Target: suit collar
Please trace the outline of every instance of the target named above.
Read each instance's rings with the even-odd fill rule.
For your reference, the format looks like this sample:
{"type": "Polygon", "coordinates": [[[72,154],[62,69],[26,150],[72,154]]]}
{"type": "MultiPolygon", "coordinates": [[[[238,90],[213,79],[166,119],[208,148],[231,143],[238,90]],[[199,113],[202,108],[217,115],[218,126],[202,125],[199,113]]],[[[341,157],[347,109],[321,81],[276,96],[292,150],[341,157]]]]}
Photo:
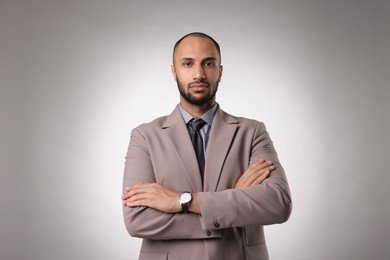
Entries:
{"type": "Polygon", "coordinates": [[[197,192],[202,191],[203,187],[201,177],[197,160],[190,138],[186,125],[182,116],[177,106],[174,111],[167,117],[165,122],[163,122],[162,127],[167,137],[170,141],[179,160],[184,169],[184,173],[189,183],[192,187],[192,191],[197,192]]]}
{"type": "Polygon", "coordinates": [[[205,168],[205,172],[204,191],[215,191],[217,190],[220,177],[225,161],[232,143],[234,139],[235,134],[238,128],[238,122],[236,118],[228,114],[223,111],[218,107],[213,123],[210,134],[207,154],[205,168]]]}

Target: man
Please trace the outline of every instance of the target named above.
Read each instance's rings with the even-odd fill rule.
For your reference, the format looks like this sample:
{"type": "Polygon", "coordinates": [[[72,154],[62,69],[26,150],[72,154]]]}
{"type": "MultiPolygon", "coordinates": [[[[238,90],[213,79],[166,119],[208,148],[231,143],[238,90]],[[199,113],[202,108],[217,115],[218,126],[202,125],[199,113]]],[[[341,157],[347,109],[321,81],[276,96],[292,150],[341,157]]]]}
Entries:
{"type": "Polygon", "coordinates": [[[123,199],[125,224],[130,235],[143,238],[140,259],[212,260],[268,259],[263,230],[263,225],[285,222],[289,217],[291,210],[291,200],[289,188],[284,171],[278,160],[276,152],[263,123],[230,115],[220,109],[215,99],[222,73],[220,48],[217,42],[208,35],[201,33],[191,33],[180,39],[174,47],[172,73],[180,91],[180,103],[170,115],[159,118],[150,123],[141,125],[133,130],[125,163],[123,199]],[[195,124],[199,124],[200,130],[196,128],[195,124]]]}

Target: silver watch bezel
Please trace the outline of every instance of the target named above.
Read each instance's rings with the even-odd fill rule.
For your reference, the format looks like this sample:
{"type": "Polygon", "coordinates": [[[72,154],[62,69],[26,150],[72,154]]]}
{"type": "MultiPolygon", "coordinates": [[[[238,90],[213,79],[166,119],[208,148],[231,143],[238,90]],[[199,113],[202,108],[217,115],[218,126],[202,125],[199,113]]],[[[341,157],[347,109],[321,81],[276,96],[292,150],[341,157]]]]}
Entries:
{"type": "Polygon", "coordinates": [[[191,202],[192,198],[192,194],[189,192],[184,192],[180,195],[179,200],[181,204],[185,204],[191,202]]]}

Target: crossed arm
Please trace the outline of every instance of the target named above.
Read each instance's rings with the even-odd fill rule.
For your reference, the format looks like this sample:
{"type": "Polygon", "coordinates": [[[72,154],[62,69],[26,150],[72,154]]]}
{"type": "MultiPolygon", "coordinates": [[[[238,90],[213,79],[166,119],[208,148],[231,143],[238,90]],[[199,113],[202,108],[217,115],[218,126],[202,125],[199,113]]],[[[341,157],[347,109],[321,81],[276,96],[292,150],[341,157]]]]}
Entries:
{"type": "Polygon", "coordinates": [[[205,239],[221,237],[220,230],[228,228],[274,224],[286,221],[289,217],[291,210],[291,197],[286,177],[265,127],[263,123],[256,123],[256,125],[244,127],[255,131],[244,131],[238,132],[236,138],[241,141],[232,145],[230,154],[240,154],[241,159],[236,162],[230,159],[225,162],[219,190],[193,193],[193,200],[189,209],[192,214],[173,214],[181,211],[179,196],[183,190],[193,191],[190,185],[186,186],[174,177],[174,173],[170,179],[166,172],[178,170],[179,165],[166,164],[166,161],[177,159],[175,153],[169,153],[159,157],[170,144],[157,142],[156,140],[168,140],[163,138],[157,138],[153,128],[140,127],[132,131],[130,143],[125,163],[124,186],[122,198],[125,224],[130,236],[152,239],[164,240],[177,239],[205,239]],[[247,169],[243,170],[247,161],[252,162],[247,169]],[[243,147],[251,147],[250,151],[240,149],[243,147]],[[160,165],[164,168],[153,169],[155,165],[160,165]],[[150,161],[153,156],[155,164],[150,161]],[[237,180],[229,179],[228,175],[237,180]],[[244,172],[241,176],[238,171],[244,172]]]}
{"type": "MultiPolygon", "coordinates": [[[[181,206],[179,202],[179,197],[181,193],[170,189],[157,183],[141,183],[125,187],[125,191],[121,198],[123,205],[130,207],[144,206],[158,210],[167,213],[177,213],[181,211],[181,206]]],[[[238,180],[235,186],[235,189],[241,189],[257,185],[263,182],[271,173],[274,168],[272,162],[261,159],[249,166],[243,174],[238,180]]],[[[198,193],[193,193],[193,199],[188,210],[197,214],[201,214],[201,209],[199,205],[198,193]]]]}

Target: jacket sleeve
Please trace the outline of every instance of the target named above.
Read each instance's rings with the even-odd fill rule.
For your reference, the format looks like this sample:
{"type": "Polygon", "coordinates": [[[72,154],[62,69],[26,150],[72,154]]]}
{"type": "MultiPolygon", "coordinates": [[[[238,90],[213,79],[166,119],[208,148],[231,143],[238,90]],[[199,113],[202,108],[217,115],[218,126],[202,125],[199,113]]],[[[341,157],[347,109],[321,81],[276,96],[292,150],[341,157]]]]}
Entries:
{"type": "MultiPolygon", "coordinates": [[[[123,210],[125,225],[130,235],[136,237],[151,239],[165,240],[176,239],[193,239],[221,237],[221,230],[203,230],[201,224],[200,216],[192,213],[187,214],[179,213],[175,214],[162,212],[148,207],[131,207],[123,206],[123,210]]],[[[132,132],[129,146],[126,158],[123,182],[123,189],[127,186],[139,183],[155,183],[156,181],[148,141],[139,129],[134,129],[132,132]]]]}
{"type": "Polygon", "coordinates": [[[202,214],[202,225],[203,229],[220,229],[236,227],[242,227],[258,225],[265,225],[286,222],[290,215],[292,207],[290,191],[284,170],[279,162],[276,151],[263,123],[258,122],[254,134],[252,141],[250,163],[257,161],[256,160],[263,159],[272,161],[275,168],[264,182],[258,185],[242,189],[228,189],[223,191],[213,192],[203,192],[199,193],[199,202],[202,214]]]}

